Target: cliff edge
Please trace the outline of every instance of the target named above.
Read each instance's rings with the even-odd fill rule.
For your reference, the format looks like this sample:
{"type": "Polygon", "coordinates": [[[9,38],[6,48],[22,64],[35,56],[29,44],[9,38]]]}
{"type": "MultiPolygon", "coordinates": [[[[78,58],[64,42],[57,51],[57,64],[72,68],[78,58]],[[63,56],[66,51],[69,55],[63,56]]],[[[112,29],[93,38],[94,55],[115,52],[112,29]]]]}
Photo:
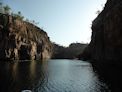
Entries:
{"type": "Polygon", "coordinates": [[[80,58],[85,58],[85,60],[90,60],[105,61],[103,60],[112,61],[122,61],[122,0],[107,0],[107,4],[106,2],[104,9],[103,10],[97,17],[93,22],[92,25],[92,32],[91,41],[89,45],[86,49],[82,55],[80,55],[80,58]]]}
{"type": "Polygon", "coordinates": [[[47,59],[51,57],[52,51],[52,45],[46,32],[43,31],[43,30],[36,26],[31,23],[14,18],[14,17],[7,14],[0,14],[0,59],[3,60],[26,60],[43,59],[47,59]]]}

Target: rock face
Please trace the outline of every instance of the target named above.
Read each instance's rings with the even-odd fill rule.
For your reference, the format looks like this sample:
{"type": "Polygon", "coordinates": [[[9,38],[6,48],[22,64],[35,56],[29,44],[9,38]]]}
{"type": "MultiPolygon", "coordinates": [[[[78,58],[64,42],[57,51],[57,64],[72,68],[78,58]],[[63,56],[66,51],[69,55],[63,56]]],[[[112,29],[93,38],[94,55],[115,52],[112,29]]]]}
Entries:
{"type": "Polygon", "coordinates": [[[118,61],[122,61],[122,0],[107,0],[107,4],[106,2],[105,6],[103,10],[93,22],[92,25],[92,34],[91,41],[89,45],[82,55],[81,54],[81,58],[83,56],[87,59],[93,59],[99,61],[99,60],[118,61]]]}
{"type": "Polygon", "coordinates": [[[64,47],[57,44],[53,44],[53,51],[52,58],[55,59],[71,59],[75,58],[81,53],[82,53],[85,48],[88,44],[75,43],[71,43],[68,47],[64,47]]]}
{"type": "Polygon", "coordinates": [[[5,60],[7,59],[12,60],[26,60],[33,59],[31,60],[38,59],[46,59],[51,57],[52,51],[52,45],[46,32],[43,31],[43,30],[32,24],[24,21],[22,21],[13,17],[9,15],[4,14],[0,14],[0,59],[5,60]]]}

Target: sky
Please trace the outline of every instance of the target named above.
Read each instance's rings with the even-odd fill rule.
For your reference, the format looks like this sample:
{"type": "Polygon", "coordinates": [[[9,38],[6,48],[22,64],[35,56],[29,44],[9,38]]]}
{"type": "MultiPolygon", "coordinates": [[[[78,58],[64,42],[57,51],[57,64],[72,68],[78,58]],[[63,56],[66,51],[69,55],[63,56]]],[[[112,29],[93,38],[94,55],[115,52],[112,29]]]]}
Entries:
{"type": "Polygon", "coordinates": [[[88,43],[90,42],[91,34],[91,26],[92,22],[96,17],[97,16],[96,11],[101,10],[102,10],[106,1],[107,0],[2,0],[4,4],[8,4],[11,8],[13,12],[16,12],[21,11],[22,15],[30,20],[34,20],[40,24],[36,25],[45,30],[50,38],[51,41],[64,46],[68,46],[70,43],[77,42],[88,43]]]}

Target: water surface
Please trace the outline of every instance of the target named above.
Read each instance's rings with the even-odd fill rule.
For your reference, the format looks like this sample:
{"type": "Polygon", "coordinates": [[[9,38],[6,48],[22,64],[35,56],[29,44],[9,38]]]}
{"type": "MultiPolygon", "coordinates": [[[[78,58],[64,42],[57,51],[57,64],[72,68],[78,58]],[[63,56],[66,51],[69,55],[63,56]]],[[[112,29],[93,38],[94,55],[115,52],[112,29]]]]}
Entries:
{"type": "Polygon", "coordinates": [[[51,60],[43,62],[39,61],[32,61],[14,62],[0,62],[0,92],[20,92],[25,89],[29,89],[33,91],[34,92],[110,92],[108,89],[107,85],[103,82],[99,80],[98,75],[95,73],[94,72],[92,67],[91,64],[83,61],[75,60],[51,60]]]}

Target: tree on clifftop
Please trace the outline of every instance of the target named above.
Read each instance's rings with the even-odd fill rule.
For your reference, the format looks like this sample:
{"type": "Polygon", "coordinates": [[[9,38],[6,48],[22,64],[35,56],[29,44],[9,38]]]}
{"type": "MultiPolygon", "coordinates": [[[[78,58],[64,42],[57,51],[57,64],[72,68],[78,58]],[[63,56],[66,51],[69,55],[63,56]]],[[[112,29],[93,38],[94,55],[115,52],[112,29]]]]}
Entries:
{"type": "Polygon", "coordinates": [[[11,8],[7,5],[3,7],[5,15],[6,14],[10,14],[10,12],[11,8]]]}
{"type": "Polygon", "coordinates": [[[0,0],[0,13],[3,13],[3,4],[0,0]]]}

